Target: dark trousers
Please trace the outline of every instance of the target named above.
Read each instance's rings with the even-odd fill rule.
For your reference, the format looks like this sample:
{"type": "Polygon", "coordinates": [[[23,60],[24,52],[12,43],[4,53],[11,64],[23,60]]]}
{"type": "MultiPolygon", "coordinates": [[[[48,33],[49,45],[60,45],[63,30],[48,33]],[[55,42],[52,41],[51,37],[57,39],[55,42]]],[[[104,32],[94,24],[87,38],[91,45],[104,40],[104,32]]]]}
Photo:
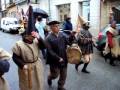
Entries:
{"type": "Polygon", "coordinates": [[[60,68],[56,66],[50,65],[50,73],[48,77],[48,79],[52,80],[57,78],[59,76],[58,84],[58,88],[63,88],[66,80],[67,72],[67,67],[64,67],[60,68]]]}
{"type": "Polygon", "coordinates": [[[115,59],[112,54],[111,51],[111,47],[110,49],[110,57],[109,55],[110,59],[110,64],[114,64],[115,59]]]}
{"type": "Polygon", "coordinates": [[[46,49],[42,49],[41,51],[42,51],[43,58],[46,59],[46,49]]]}
{"type": "Polygon", "coordinates": [[[110,64],[114,64],[115,59],[112,55],[111,53],[110,55],[110,64]]]}

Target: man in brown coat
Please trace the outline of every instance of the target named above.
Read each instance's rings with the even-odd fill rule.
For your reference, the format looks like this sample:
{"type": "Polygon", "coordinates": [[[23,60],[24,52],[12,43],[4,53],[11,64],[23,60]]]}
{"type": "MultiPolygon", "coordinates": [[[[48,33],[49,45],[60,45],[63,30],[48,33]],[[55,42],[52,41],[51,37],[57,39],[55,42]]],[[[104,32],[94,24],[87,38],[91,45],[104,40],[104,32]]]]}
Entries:
{"type": "Polygon", "coordinates": [[[44,90],[43,85],[44,81],[42,80],[44,79],[43,76],[43,67],[41,59],[39,58],[40,52],[39,53],[40,49],[40,48],[44,48],[42,37],[41,39],[37,32],[35,32],[34,20],[33,19],[32,6],[30,6],[29,9],[28,26],[26,30],[24,36],[23,34],[22,40],[17,41],[12,50],[13,52],[13,58],[14,62],[18,65],[19,83],[19,86],[20,90],[44,90]]]}
{"type": "Polygon", "coordinates": [[[41,44],[39,39],[35,37],[37,37],[36,34],[34,38],[33,35],[25,35],[24,37],[23,35],[23,40],[17,41],[15,45],[12,50],[13,52],[13,58],[14,62],[18,65],[19,83],[20,90],[44,90],[43,87],[43,67],[41,59],[39,57],[40,53],[39,52],[39,47],[41,44]]]}

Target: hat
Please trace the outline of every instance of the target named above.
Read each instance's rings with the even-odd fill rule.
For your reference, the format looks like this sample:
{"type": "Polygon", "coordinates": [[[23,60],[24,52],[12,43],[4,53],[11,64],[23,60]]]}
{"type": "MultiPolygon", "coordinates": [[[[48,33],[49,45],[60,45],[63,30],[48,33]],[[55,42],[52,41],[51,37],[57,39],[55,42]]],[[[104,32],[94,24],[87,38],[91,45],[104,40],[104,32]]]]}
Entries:
{"type": "Polygon", "coordinates": [[[56,24],[60,24],[60,22],[58,21],[51,21],[47,24],[50,25],[48,26],[56,24]]]}
{"type": "Polygon", "coordinates": [[[89,22],[83,17],[78,15],[79,21],[80,19],[81,24],[85,24],[89,22]]]}
{"type": "Polygon", "coordinates": [[[31,35],[32,30],[33,31],[37,31],[35,27],[35,20],[33,14],[33,10],[32,6],[29,6],[28,13],[28,24],[27,28],[25,32],[26,35],[31,35]]]}
{"type": "Polygon", "coordinates": [[[72,17],[67,17],[66,20],[70,20],[71,18],[72,17]]]}
{"type": "Polygon", "coordinates": [[[8,61],[6,60],[0,60],[0,72],[3,73],[8,72],[10,67],[10,65],[8,61]]]}

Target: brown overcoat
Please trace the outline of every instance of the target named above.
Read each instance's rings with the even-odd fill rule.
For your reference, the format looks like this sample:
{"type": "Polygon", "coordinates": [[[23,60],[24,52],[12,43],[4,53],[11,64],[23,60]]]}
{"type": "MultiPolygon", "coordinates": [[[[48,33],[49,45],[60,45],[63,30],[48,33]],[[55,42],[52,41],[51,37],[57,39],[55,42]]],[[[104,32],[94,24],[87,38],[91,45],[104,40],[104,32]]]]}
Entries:
{"type": "Polygon", "coordinates": [[[41,61],[39,57],[40,54],[39,53],[40,49],[39,51],[38,41],[35,39],[33,43],[34,44],[28,44],[22,41],[20,41],[16,42],[16,44],[13,48],[13,53],[15,53],[17,55],[22,57],[22,61],[26,62],[27,67],[28,65],[28,69],[22,69],[18,68],[19,80],[19,84],[20,90],[44,90],[43,87],[43,66],[41,61]],[[27,63],[28,62],[35,62],[33,63],[27,63]]]}
{"type": "Polygon", "coordinates": [[[0,90],[10,90],[8,86],[8,84],[4,78],[2,77],[0,77],[0,90]]]}

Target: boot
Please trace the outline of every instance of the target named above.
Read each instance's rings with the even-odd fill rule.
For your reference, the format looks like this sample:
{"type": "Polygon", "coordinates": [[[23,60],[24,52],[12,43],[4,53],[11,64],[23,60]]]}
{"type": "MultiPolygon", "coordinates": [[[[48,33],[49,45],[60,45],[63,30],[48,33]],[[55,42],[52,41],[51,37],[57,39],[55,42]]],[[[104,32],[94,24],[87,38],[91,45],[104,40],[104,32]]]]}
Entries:
{"type": "Polygon", "coordinates": [[[112,66],[116,66],[114,62],[115,60],[111,55],[110,62],[111,67],[112,66]]]}
{"type": "Polygon", "coordinates": [[[67,90],[64,88],[59,88],[59,86],[57,90],[67,90]]]}
{"type": "Polygon", "coordinates": [[[53,85],[52,84],[52,80],[48,78],[48,80],[47,81],[49,86],[53,85]]]}
{"type": "Polygon", "coordinates": [[[76,64],[75,63],[75,68],[77,72],[78,70],[78,66],[84,63],[82,62],[84,61],[80,61],[80,63],[76,64]]]}
{"type": "Polygon", "coordinates": [[[83,68],[82,71],[84,73],[91,73],[85,69],[87,68],[87,67],[89,63],[85,63],[83,68]]]}
{"type": "Polygon", "coordinates": [[[112,66],[116,66],[114,62],[114,60],[110,60],[110,65],[112,66]]]}

